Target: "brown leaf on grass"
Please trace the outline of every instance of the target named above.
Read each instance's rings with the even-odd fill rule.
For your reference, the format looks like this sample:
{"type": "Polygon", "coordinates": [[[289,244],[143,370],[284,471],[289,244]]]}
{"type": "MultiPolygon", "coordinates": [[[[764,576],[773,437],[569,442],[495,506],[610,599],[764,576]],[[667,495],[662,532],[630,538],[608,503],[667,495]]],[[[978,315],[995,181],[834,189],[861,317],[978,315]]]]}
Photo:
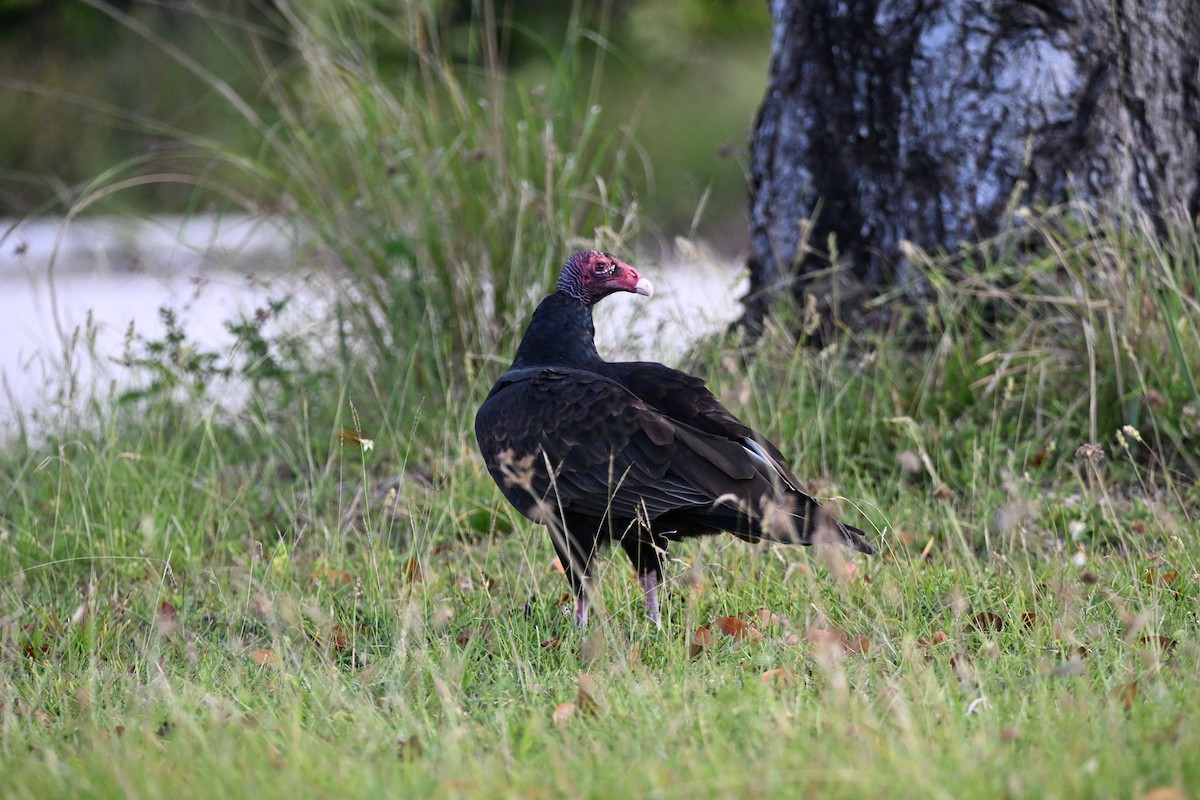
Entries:
{"type": "Polygon", "coordinates": [[[1021,615],[1021,620],[1023,628],[1033,628],[1036,623],[1036,613],[1032,612],[1023,612],[1021,615]]]}
{"type": "Polygon", "coordinates": [[[1176,786],[1161,786],[1150,789],[1142,796],[1141,800],[1186,800],[1187,796],[1182,789],[1176,786]]]}
{"type": "Polygon", "coordinates": [[[405,761],[409,761],[417,759],[423,754],[423,748],[419,736],[414,734],[408,737],[397,737],[397,754],[400,759],[405,761]]]}
{"type": "Polygon", "coordinates": [[[1112,691],[1113,699],[1119,699],[1126,711],[1131,711],[1137,699],[1138,693],[1138,680],[1135,679],[1123,686],[1117,687],[1112,691]]]}
{"type": "Polygon", "coordinates": [[[762,639],[762,634],[747,621],[738,617],[722,616],[714,620],[713,626],[737,641],[747,640],[752,642],[756,642],[762,639]]]}
{"type": "Polygon", "coordinates": [[[402,574],[406,582],[413,583],[423,583],[424,579],[422,569],[420,563],[415,556],[409,558],[404,564],[402,574]]]}
{"type": "Polygon", "coordinates": [[[471,641],[475,639],[490,640],[492,634],[490,627],[485,625],[477,628],[467,628],[460,631],[455,638],[456,643],[461,646],[465,646],[471,641]]]}
{"type": "Polygon", "coordinates": [[[954,498],[954,492],[945,484],[940,484],[933,490],[933,498],[941,500],[949,500],[954,498]]]}
{"type": "Polygon", "coordinates": [[[844,635],[842,631],[835,629],[811,628],[806,632],[805,640],[811,645],[819,650],[825,650],[835,648],[841,648],[844,635]]]}
{"type": "Polygon", "coordinates": [[[955,653],[950,658],[950,664],[961,681],[973,681],[975,676],[974,664],[970,656],[964,653],[955,653]]]}
{"type": "Polygon", "coordinates": [[[937,630],[931,638],[931,644],[936,645],[941,644],[949,639],[948,634],[942,630],[937,630]]]}
{"type": "Polygon", "coordinates": [[[999,632],[1003,630],[1004,624],[1003,618],[999,614],[989,611],[984,611],[977,614],[973,619],[975,627],[984,632],[999,632]]]}
{"type": "Polygon", "coordinates": [[[1158,585],[1166,587],[1170,587],[1175,583],[1178,578],[1178,573],[1175,569],[1159,572],[1154,569],[1149,569],[1145,576],[1145,582],[1150,585],[1158,585]]]}
{"type": "Polygon", "coordinates": [[[580,672],[577,676],[577,692],[576,705],[581,713],[595,717],[599,712],[599,705],[595,699],[595,685],[592,676],[586,673],[580,672]]]}
{"type": "Polygon", "coordinates": [[[327,566],[319,566],[314,568],[311,574],[313,581],[318,582],[322,582],[333,585],[352,585],[355,581],[354,577],[349,571],[337,569],[327,566]]]}
{"type": "Polygon", "coordinates": [[[1139,640],[1139,644],[1155,647],[1161,651],[1164,655],[1172,652],[1178,643],[1173,639],[1164,635],[1142,635],[1139,640]]]}
{"type": "Polygon", "coordinates": [[[335,652],[341,653],[351,648],[353,639],[351,632],[342,624],[334,624],[330,630],[328,642],[335,652]]]}
{"type": "Polygon", "coordinates": [[[766,608],[760,608],[754,612],[754,618],[759,626],[763,628],[773,628],[780,626],[780,616],[776,613],[766,608]]]}
{"type": "Polygon", "coordinates": [[[716,639],[715,635],[707,626],[701,626],[696,629],[693,641],[689,648],[689,654],[691,658],[697,658],[702,655],[705,651],[710,650],[714,647],[716,639]]]}
{"type": "Polygon", "coordinates": [[[574,703],[568,702],[562,702],[553,711],[551,717],[553,723],[560,728],[564,727],[576,713],[577,709],[574,703]]]}
{"type": "Polygon", "coordinates": [[[173,636],[178,630],[178,622],[176,618],[177,610],[170,602],[164,600],[160,604],[160,606],[155,616],[155,627],[159,635],[165,638],[173,636]]]}
{"type": "Polygon", "coordinates": [[[864,634],[858,634],[853,636],[844,638],[843,642],[843,646],[848,653],[857,655],[861,654],[865,654],[870,650],[871,644],[869,639],[864,634]]]}
{"type": "Polygon", "coordinates": [[[250,659],[257,665],[261,667],[273,666],[278,666],[280,662],[279,656],[269,649],[264,648],[253,651],[250,655],[250,659]]]}
{"type": "Polygon", "coordinates": [[[806,633],[805,640],[814,647],[818,655],[828,658],[838,658],[847,654],[864,654],[869,651],[871,644],[868,638],[861,634],[850,636],[840,629],[836,628],[811,628],[806,633]]]}
{"type": "Polygon", "coordinates": [[[790,668],[785,667],[766,670],[760,675],[760,681],[765,685],[775,688],[785,688],[794,685],[796,678],[795,672],[790,668]]]}

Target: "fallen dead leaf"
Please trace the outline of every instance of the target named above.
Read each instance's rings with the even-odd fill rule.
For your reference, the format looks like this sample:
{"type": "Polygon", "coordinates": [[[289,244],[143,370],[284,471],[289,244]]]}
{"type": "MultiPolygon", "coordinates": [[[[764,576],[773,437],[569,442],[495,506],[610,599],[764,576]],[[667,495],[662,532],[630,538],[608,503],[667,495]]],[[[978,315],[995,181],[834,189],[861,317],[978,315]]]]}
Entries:
{"type": "Polygon", "coordinates": [[[1145,578],[1145,582],[1150,585],[1158,585],[1166,587],[1172,586],[1176,581],[1178,577],[1178,573],[1175,569],[1159,572],[1151,568],[1146,574],[1145,578]]]}
{"type": "Polygon", "coordinates": [[[406,581],[412,583],[423,583],[424,579],[422,569],[420,563],[416,557],[410,557],[405,563],[403,569],[403,576],[406,581]]]}
{"type": "Polygon", "coordinates": [[[312,572],[312,580],[319,582],[324,582],[330,584],[338,584],[349,585],[355,582],[353,575],[349,572],[345,570],[341,570],[326,566],[316,567],[312,572]]]}
{"type": "Polygon", "coordinates": [[[597,716],[600,707],[594,697],[595,693],[594,679],[587,673],[580,672],[577,676],[577,692],[576,705],[581,713],[591,716],[597,716]]]}
{"type": "Polygon", "coordinates": [[[754,617],[760,627],[776,627],[780,625],[780,616],[766,608],[761,608],[754,612],[754,617]]]}
{"type": "Polygon", "coordinates": [[[490,627],[485,625],[477,628],[468,628],[464,629],[457,634],[455,638],[456,643],[461,646],[465,646],[471,641],[478,638],[486,641],[490,639],[492,634],[490,627]]]}
{"type": "Polygon", "coordinates": [[[172,637],[178,630],[178,622],[176,618],[177,610],[170,602],[164,600],[161,603],[158,611],[155,616],[155,627],[159,635],[165,638],[172,637]]]}
{"type": "Polygon", "coordinates": [[[577,710],[575,704],[570,702],[562,702],[553,711],[551,717],[553,723],[560,728],[564,726],[575,714],[577,710]]]}
{"type": "Polygon", "coordinates": [[[353,639],[351,634],[343,624],[334,624],[330,630],[329,637],[329,643],[335,651],[341,653],[351,648],[353,639]]]}
{"type": "Polygon", "coordinates": [[[796,677],[793,670],[785,667],[766,670],[760,675],[760,681],[765,685],[775,688],[784,688],[792,686],[795,682],[796,677]]]}
{"type": "Polygon", "coordinates": [[[850,637],[845,637],[843,641],[843,646],[848,653],[857,655],[861,654],[865,654],[870,650],[871,644],[869,639],[864,634],[860,634],[850,637]]]}
{"type": "Polygon", "coordinates": [[[696,658],[703,654],[706,650],[711,650],[714,646],[716,641],[715,636],[709,628],[704,626],[700,626],[696,630],[693,641],[689,648],[689,654],[691,658],[696,658]]]}
{"type": "Polygon", "coordinates": [[[253,651],[250,655],[250,659],[257,665],[261,667],[276,666],[280,663],[280,659],[273,651],[264,648],[253,651]]]}
{"type": "Polygon", "coordinates": [[[723,633],[738,641],[747,640],[754,642],[760,641],[763,635],[747,621],[738,617],[722,616],[715,619],[713,625],[723,633]]]}
{"type": "Polygon", "coordinates": [[[985,611],[977,614],[974,618],[974,623],[975,627],[984,632],[999,632],[1003,630],[1004,624],[1003,618],[999,614],[989,611],[985,611]]]}
{"type": "Polygon", "coordinates": [[[1177,645],[1175,640],[1164,635],[1143,635],[1139,640],[1140,644],[1156,647],[1164,654],[1171,653],[1177,645]]]}
{"type": "Polygon", "coordinates": [[[975,673],[973,662],[969,655],[962,653],[955,653],[950,658],[950,665],[955,671],[961,681],[974,681],[975,673]]]}
{"type": "Polygon", "coordinates": [[[1186,796],[1183,790],[1176,786],[1161,786],[1150,789],[1142,796],[1142,800],[1186,800],[1186,796]]]}
{"type": "Polygon", "coordinates": [[[1119,699],[1126,711],[1131,711],[1137,699],[1138,693],[1138,681],[1136,679],[1123,686],[1115,688],[1112,693],[1114,699],[1119,699]]]}
{"type": "Polygon", "coordinates": [[[408,761],[418,759],[423,753],[423,748],[419,736],[414,734],[408,737],[398,737],[397,742],[397,755],[402,760],[408,761]]]}

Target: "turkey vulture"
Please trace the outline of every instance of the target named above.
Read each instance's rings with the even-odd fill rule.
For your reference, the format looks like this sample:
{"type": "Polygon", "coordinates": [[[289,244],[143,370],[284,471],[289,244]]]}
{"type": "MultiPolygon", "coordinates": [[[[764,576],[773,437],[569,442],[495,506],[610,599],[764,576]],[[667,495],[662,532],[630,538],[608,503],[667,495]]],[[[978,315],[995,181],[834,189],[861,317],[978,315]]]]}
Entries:
{"type": "Polygon", "coordinates": [[[660,626],[657,591],[668,541],[726,531],[749,542],[765,540],[797,544],[836,542],[863,553],[874,553],[861,530],[839,522],[805,493],[775,446],[735,418],[707,389],[703,380],[654,362],[608,363],[596,351],[591,306],[615,291],[652,295],[652,285],[633,268],[605,252],[583,251],[570,256],[552,293],[537,306],[510,368],[497,380],[475,417],[476,437],[488,470],[508,501],[526,517],[547,527],[576,598],[575,623],[586,625],[591,562],[601,545],[618,541],[636,568],[650,618],[660,626]]]}

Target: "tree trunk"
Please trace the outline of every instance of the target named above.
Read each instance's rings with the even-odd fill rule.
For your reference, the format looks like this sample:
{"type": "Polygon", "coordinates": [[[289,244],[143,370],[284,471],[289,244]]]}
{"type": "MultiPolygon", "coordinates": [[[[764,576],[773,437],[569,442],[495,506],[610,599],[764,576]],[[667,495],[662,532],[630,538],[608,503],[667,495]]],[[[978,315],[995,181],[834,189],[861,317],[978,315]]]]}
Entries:
{"type": "Polygon", "coordinates": [[[900,249],[905,239],[925,249],[953,248],[1000,231],[1016,207],[1079,200],[1134,204],[1162,221],[1186,216],[1193,225],[1200,207],[1200,0],[1137,3],[1089,0],[770,0],[774,21],[770,77],[752,137],[751,286],[745,322],[759,324],[769,299],[781,289],[827,295],[840,283],[858,292],[901,285],[920,294],[922,284],[900,249]],[[830,279],[828,242],[835,242],[842,274],[830,279]]]}

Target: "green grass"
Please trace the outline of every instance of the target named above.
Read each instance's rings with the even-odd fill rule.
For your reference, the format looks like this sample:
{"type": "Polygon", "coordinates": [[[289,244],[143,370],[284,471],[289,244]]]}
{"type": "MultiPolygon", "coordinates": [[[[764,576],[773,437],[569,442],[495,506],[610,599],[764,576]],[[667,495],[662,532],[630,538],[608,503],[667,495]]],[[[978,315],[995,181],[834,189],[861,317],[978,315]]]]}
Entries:
{"type": "Polygon", "coordinates": [[[1200,428],[1197,242],[1193,236],[1158,237],[1146,222],[1092,223],[1100,214],[1045,212],[971,254],[912,257],[938,295],[917,323],[900,313],[891,332],[840,331],[820,353],[798,349],[784,308],[752,349],[735,340],[705,343],[692,357],[720,397],[791,456],[796,471],[878,541],[880,557],[846,562],[840,552],[750,547],[726,538],[675,546],[661,632],[649,625],[623,554],[604,560],[589,629],[574,629],[548,536],[507,507],[480,463],[469,427],[475,409],[512,351],[525,315],[568,249],[579,241],[624,247],[638,228],[626,183],[595,180],[631,148],[586,101],[569,37],[546,95],[503,84],[484,51],[467,76],[449,67],[428,18],[400,32],[430,34],[409,84],[386,83],[337,22],[286,8],[304,39],[293,68],[312,83],[310,94],[263,86],[273,109],[259,160],[241,161],[210,143],[217,169],[259,178],[311,226],[316,259],[334,259],[346,295],[316,341],[271,340],[260,323],[240,321],[229,353],[198,352],[176,326],[162,342],[131,341],[130,363],[146,377],[144,391],[101,398],[52,427],[28,428],[0,454],[0,789],[5,796],[500,796],[1145,797],[1184,797],[1200,788],[1200,550],[1195,445],[1200,428]],[[246,377],[252,396],[242,408],[223,407],[216,385],[233,372],[246,377]]]}
{"type": "MultiPolygon", "coordinates": [[[[381,399],[343,400],[341,409],[282,421],[250,408],[234,427],[220,408],[118,405],[67,438],[6,452],[0,535],[0,752],[7,796],[242,796],[410,794],[437,796],[818,795],[825,796],[1139,796],[1156,787],[1200,787],[1200,597],[1197,492],[1184,459],[1163,460],[1189,389],[1184,373],[1196,364],[1192,328],[1178,323],[1175,336],[1117,303],[1133,289],[1148,296],[1137,308],[1167,309],[1152,293],[1186,268],[1192,245],[1176,243],[1156,269],[1134,241],[1123,252],[1143,265],[1137,277],[1102,295],[1113,274],[1097,269],[1088,278],[1098,323],[1091,358],[1121,360],[1127,386],[1153,383],[1168,401],[1140,404],[1142,445],[1108,426],[1097,441],[1108,457],[1097,465],[1075,456],[1092,422],[1122,405],[1111,378],[1089,379],[1087,341],[1070,335],[1088,315],[1050,314],[1034,302],[986,312],[973,298],[983,278],[946,285],[942,304],[961,309],[930,325],[936,345],[910,350],[902,337],[877,336],[820,353],[797,351],[783,329],[771,330],[742,368],[737,348],[712,347],[700,366],[731,406],[776,439],[823,496],[837,496],[847,517],[878,535],[880,557],[846,563],[840,553],[746,546],[729,538],[676,545],[661,632],[649,626],[623,554],[604,561],[596,610],[585,633],[572,628],[548,536],[516,516],[496,493],[465,431],[491,373],[462,388],[463,399],[423,411],[440,437],[411,443],[412,419],[361,429],[377,446],[365,451],[341,429],[372,416],[381,399]],[[723,616],[751,620],[756,632],[738,639],[719,631],[723,616]],[[1010,366],[1029,351],[1043,356],[1020,370],[1010,366]]],[[[1122,233],[1093,240],[1102,251],[1122,233]]]]}

